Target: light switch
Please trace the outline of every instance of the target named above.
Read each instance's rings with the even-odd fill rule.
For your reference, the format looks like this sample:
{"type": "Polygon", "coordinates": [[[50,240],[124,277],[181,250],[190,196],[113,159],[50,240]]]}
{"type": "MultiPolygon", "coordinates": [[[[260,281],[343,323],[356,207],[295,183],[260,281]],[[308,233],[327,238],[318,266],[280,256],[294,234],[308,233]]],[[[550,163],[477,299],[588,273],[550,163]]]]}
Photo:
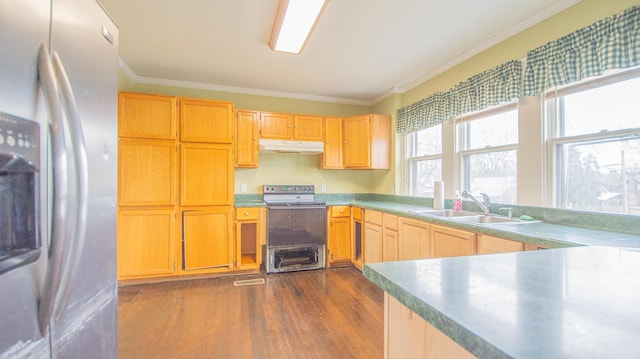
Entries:
{"type": "Polygon", "coordinates": [[[322,193],[326,193],[326,185],[322,184],[324,185],[321,185],[321,191],[322,193]]]}
{"type": "Polygon", "coordinates": [[[246,193],[247,191],[247,185],[245,184],[241,184],[241,191],[242,193],[246,193]]]}

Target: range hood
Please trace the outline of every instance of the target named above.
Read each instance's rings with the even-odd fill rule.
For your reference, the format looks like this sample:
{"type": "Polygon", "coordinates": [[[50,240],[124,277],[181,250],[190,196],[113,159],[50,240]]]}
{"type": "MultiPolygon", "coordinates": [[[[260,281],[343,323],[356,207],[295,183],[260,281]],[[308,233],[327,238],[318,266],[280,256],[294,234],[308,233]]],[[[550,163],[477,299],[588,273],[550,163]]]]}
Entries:
{"type": "Polygon", "coordinates": [[[310,154],[319,154],[323,152],[324,143],[320,141],[307,141],[285,140],[261,139],[259,141],[259,151],[269,153],[287,153],[310,154]]]}

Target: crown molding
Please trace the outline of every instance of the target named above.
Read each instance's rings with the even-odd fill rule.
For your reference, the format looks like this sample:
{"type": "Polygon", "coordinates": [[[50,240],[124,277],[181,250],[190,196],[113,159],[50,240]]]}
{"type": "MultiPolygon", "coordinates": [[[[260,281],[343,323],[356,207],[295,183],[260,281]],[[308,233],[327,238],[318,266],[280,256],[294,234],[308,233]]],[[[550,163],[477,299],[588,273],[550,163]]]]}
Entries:
{"type": "Polygon", "coordinates": [[[193,82],[163,79],[139,76],[127,65],[123,59],[119,58],[119,67],[134,83],[195,89],[204,90],[251,95],[292,99],[314,101],[352,105],[365,106],[371,106],[376,102],[370,101],[353,99],[322,96],[294,93],[274,91],[237,87],[212,84],[193,82]]]}

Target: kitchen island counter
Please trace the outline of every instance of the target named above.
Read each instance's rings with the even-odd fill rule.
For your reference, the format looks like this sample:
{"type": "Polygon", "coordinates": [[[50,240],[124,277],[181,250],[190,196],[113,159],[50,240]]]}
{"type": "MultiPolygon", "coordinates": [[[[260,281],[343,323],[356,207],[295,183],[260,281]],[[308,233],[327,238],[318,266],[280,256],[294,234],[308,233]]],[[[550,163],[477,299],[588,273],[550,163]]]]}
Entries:
{"type": "Polygon", "coordinates": [[[640,251],[609,247],[587,246],[560,249],[477,256],[366,264],[363,271],[366,277],[419,316],[477,357],[495,357],[536,358],[637,357],[640,352],[640,287],[640,251]]]}

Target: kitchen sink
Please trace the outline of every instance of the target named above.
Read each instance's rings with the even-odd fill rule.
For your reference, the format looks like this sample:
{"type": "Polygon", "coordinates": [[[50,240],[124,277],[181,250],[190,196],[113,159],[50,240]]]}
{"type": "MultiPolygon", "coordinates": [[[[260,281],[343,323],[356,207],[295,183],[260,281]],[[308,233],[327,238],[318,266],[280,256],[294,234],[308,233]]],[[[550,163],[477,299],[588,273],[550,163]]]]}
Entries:
{"type": "Polygon", "coordinates": [[[408,212],[419,214],[431,216],[442,217],[459,217],[478,216],[477,213],[461,211],[445,210],[412,210],[408,212]]]}
{"type": "Polygon", "coordinates": [[[530,221],[521,220],[517,218],[511,218],[499,216],[491,215],[475,215],[473,216],[468,216],[459,218],[460,222],[461,221],[472,223],[487,224],[521,224],[536,223],[541,221],[532,220],[530,221]]]}
{"type": "Polygon", "coordinates": [[[488,224],[517,224],[536,223],[541,221],[526,221],[515,218],[510,218],[501,216],[493,215],[480,214],[476,212],[445,210],[411,210],[408,212],[427,216],[442,217],[450,219],[449,220],[469,223],[488,224]]]}

